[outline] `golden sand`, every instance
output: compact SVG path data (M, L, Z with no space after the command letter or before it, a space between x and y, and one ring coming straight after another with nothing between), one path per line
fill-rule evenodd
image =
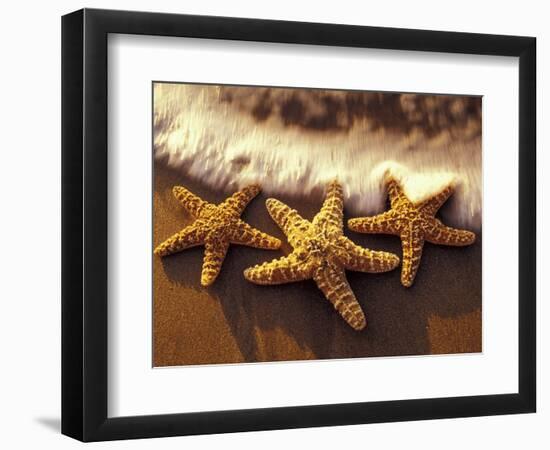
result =
M358 333L341 320L312 280L280 286L255 286L242 276L244 269L266 260L265 250L236 246L229 248L222 271L213 286L203 287L199 283L203 250L200 246L166 258L153 257L153 365L163 366L360 357L414 355L451 352L477 352L481 347L481 323L477 311L481 311L481 233L473 245L454 251L438 246L429 246L424 249L422 266L413 287L407 290L401 285L399 270L370 276L356 272L348 272L348 281L366 315L373 318L366 329ZM194 220L173 207L172 186L184 185L198 195L219 204L231 193L208 190L157 162L154 186L154 246ZM283 241L281 253L288 254L292 249L265 209L265 196L261 194L246 209L242 218L253 226ZM346 230L345 234L358 245L400 254L400 243L397 237L359 234ZM324 193L316 192L309 199L279 198L310 221L322 205Z

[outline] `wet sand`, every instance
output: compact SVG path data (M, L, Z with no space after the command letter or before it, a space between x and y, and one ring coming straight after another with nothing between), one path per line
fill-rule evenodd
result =
M269 216L265 207L265 196L261 194L249 204L242 217L248 223L283 240L282 250L270 251L234 245L230 247L220 275L212 286L205 288L199 284L204 247L198 247L164 258L153 257L153 366L163 366L362 357L416 355L446 353L472 353L481 351L481 233L473 246L464 248L425 245L420 269L412 288L401 286L399 268L389 273L373 274L347 272L348 280L367 317L367 328L359 333L348 326L318 289L312 280L277 286L257 286L245 280L242 273L245 268L289 253L291 249L283 234ZM210 202L219 203L232 192L213 192L157 161L155 168L153 215L154 219L153 242L155 246L191 222L191 218L171 195L172 186L181 184ZM393 236L357 234L346 229L345 234L358 244L373 249L391 251L401 256L400 240ZM310 199L280 198L308 219L312 218L323 201L319 193Z

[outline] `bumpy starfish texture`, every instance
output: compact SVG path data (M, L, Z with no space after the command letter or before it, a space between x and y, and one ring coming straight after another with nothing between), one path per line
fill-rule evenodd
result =
M399 258L395 255L387 252L373 251L358 246L343 235L343 194L341 185L337 181L330 183L324 203L320 211L311 222L301 217L296 210L275 199L268 199L266 203L269 213L288 238L293 250L289 255L246 269L244 273L246 279L257 284L271 285L313 279L325 296L351 327L357 330L365 329L366 323L365 316L350 287L345 275L345 269L373 273L384 272L394 269L399 263Z
M238 244L263 249L278 249L281 244L280 240L260 231L241 220L240 217L249 202L259 193L260 189L258 185L251 185L235 193L219 205L212 204L205 201L185 188L180 186L173 187L173 193L176 198L191 215L195 218L194 222L160 244L153 252L159 256L167 256L195 246L204 245L205 249L201 278L201 285L206 286L212 285L218 275L230 244Z
M435 244L454 246L466 246L472 244L475 240L475 234L469 231L452 228L443 224L435 215L439 209L454 191L453 185L448 185L438 193L423 201L415 204L407 198L400 183L395 179L387 174L386 183L390 201L391 209L376 216L350 219L347 224L351 230L364 233L379 233L396 235L401 238L403 254L402 259L401 283L407 287L412 286L419 267L425 241Z

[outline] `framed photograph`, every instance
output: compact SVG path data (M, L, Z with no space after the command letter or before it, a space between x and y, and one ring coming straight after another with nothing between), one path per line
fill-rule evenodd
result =
M83 441L93 441L536 412L535 296L536 142L536 38L230 18L84 9L62 17L62 287L62 433Z

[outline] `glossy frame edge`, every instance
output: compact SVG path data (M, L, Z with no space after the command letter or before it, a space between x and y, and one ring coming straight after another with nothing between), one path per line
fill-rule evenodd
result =
M524 37L249 19L84 9L62 16L62 433L82 441L92 441L342 425L536 412L536 38ZM519 393L491 395L257 409L107 418L107 37L109 33L153 35L338 46L510 56L519 57L519 344Z

